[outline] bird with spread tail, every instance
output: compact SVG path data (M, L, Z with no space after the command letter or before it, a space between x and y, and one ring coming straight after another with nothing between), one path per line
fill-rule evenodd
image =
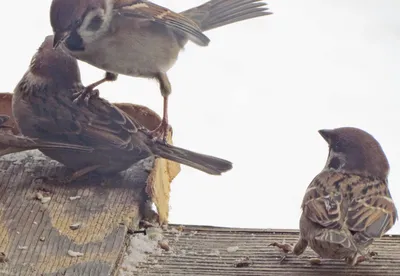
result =
M53 49L53 36L47 36L44 41L32 59L29 68L15 89L12 101L13 115L22 134L29 137L50 139L52 141L78 144L95 148L92 153L80 154L60 149L55 150L41 149L44 154L75 170L69 182L92 171L104 174L112 174L125 170L135 163L150 156L160 157L183 164L213 175L218 175L231 169L233 163L216 157L201 154L167 144L161 140L154 140L149 131L114 105L99 97L93 98L86 104L82 102L74 104L74 93L84 88L81 82L81 78L77 60L64 52L61 48Z
M163 120L157 129L152 133L156 136L165 139L168 127L168 97L171 92L171 85L166 73L175 63L180 52L189 40L200 46L207 46L211 40L202 32L226 25L245 20L272 14L266 6L268 4L260 0L212 0L204 4L180 13L175 12L146 0L53 0L50 9L50 21L55 36L54 47L60 46L71 55L80 60L88 63L107 72L105 77L89 86L77 96L76 100L84 98L86 102L94 93L93 88L106 81L112 81L116 79L118 74L139 77L156 79L160 86L160 90L164 99L163 108Z
M313 180L307 189L302 204L302 214L300 220L300 237L294 247L287 244L280 244L276 242L271 244L299 256L309 245L321 258L338 259L344 259L349 265L356 265L376 254L368 249L375 239L381 237L393 226L397 219L397 210L391 196L388 185L389 164L384 152L377 140L370 134L360 129L349 127L344 127L330 130L320 130L319 132L329 145L329 155L324 169Z
M60 149L74 151L83 153L88 152L92 152L93 148L85 146L66 143L51 142L39 139L30 138L16 135L12 134L11 127L6 126L3 124L9 120L9 116L0 114L0 156L23 151L27 150L38 149Z

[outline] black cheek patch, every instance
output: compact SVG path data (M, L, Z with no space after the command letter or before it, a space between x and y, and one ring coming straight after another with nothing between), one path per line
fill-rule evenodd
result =
M340 166L340 162L339 158L335 157L331 159L328 165L329 168L338 169Z
M67 48L71 51L84 51L85 49L82 38L80 36L76 31L72 31L74 32L71 32L67 39L65 40L65 44Z

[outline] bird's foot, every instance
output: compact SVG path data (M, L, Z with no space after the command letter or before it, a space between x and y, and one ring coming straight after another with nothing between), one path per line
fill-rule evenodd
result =
M274 242L270 244L269 245L269 246L273 246L279 248L284 254L281 258L279 262L281 264L286 260L287 256L293 252L293 246L289 244L285 243L282 243Z
M160 141L160 140L166 144L167 144L167 140L168 132L171 131L172 133L172 129L171 127L166 120L163 120L157 128L148 132L151 137L152 137L153 141L157 141L156 140Z
M289 244L286 243L282 243L274 242L270 244L269 245L269 246L273 246L277 247L283 251L285 253L289 253L293 252L293 246Z
M378 253L377 252L371 251L364 255L358 256L355 258L354 266L355 266L361 263L366 261L370 261L374 259L372 258L378 255Z
M92 89L95 87L89 86L88 86L83 89L83 90L73 93L73 103L77 104L78 103L83 100L87 107L89 105L89 101L91 98L95 98L99 97L99 90L97 89Z

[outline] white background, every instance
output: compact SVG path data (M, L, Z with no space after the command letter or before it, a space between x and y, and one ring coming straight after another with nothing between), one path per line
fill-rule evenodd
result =
M326 143L318 134L317 129L350 126L362 128L375 136L383 147L391 164L390 185L392 195L400 208L400 111L399 107L400 77L400 1L396 0L323 0L268 0L269 6L274 15L232 25L208 32L211 42L207 49L189 43L176 65L169 73L173 89L170 99L170 122L174 129L174 143L179 146L229 159L234 163L234 169L220 177L215 177L184 167L172 185L170 222L226 226L274 228L297 228L302 196L309 182L324 166L328 152ZM35 1L7 1L0 17L2 29L0 81L0 91L8 92L12 90L27 68L31 58L45 36L51 34L48 14L51 0ZM153 81L120 76L119 81L100 86L102 96L113 102L127 102L144 104L161 114L162 100L157 84ZM174 1L158 0L158 4L180 11L204 2L199 0ZM81 62L84 84L103 78L103 72ZM400 223L391 232L400 234Z

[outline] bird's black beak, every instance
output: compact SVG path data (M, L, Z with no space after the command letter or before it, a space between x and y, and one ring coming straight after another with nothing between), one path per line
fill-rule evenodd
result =
M322 129L318 131L320 135L321 135L328 144L330 144L332 135L333 134L332 130L326 129Z
M69 34L69 32L57 32L54 34L53 43L53 49L56 49L63 40L65 40L65 39Z

